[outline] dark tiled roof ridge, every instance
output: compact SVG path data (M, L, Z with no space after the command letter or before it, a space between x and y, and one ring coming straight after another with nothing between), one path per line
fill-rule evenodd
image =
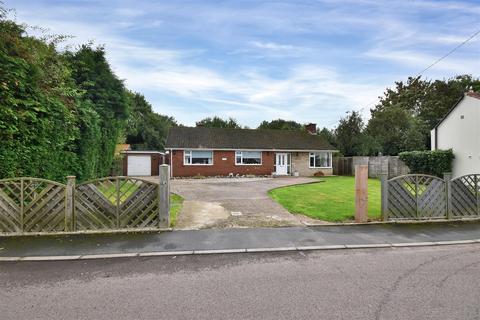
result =
M321 136L311 134L306 131L295 130L251 129L217 128L200 127L172 127L167 135L166 148L189 148L226 149L251 149L274 150L334 150L334 148Z

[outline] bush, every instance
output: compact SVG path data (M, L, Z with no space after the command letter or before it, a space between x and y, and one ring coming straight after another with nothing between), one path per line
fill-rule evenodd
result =
M442 177L444 173L452 171L452 164L454 157L453 151L451 149L447 150L421 151L403 152L399 154L399 158L410 168L411 173L426 174Z

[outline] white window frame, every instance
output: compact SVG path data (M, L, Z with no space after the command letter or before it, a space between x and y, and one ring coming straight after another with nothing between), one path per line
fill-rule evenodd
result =
M184 150L183 155L183 164L186 166L212 166L214 163L214 151L212 150ZM197 151L204 152L210 152L211 154L211 159L212 159L211 163L206 164L200 163L193 164L192 162L193 156L193 152L199 152ZM189 156L190 158L190 163L187 163L186 161L186 157Z
M238 166L261 166L263 162L263 152L261 151L248 151L236 150L235 153L235 165ZM260 154L260 163L258 164L254 163L248 164L243 163L243 152L259 152ZM240 163L237 162L237 158L240 154Z
M332 153L330 152L311 152L310 151L308 160L309 168L312 169L328 169L332 168ZM318 154L327 154L329 160L330 166L323 167L319 166L317 168L315 161L315 155ZM314 159L314 166L312 166L310 165L312 156Z

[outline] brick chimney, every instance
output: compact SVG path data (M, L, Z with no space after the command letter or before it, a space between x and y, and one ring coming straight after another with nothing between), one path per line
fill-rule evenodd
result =
M317 134L317 132L316 123L310 123L305 126L306 131L311 134Z

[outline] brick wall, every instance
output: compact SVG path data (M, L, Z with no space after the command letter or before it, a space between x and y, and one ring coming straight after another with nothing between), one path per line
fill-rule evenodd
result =
M231 172L235 175L270 175L274 170L275 153L267 151L262 152L262 165L235 165L235 151L213 151L213 165L184 165L183 154L183 150L174 150L172 153L172 173L174 177L189 177L198 175L207 176L228 176Z

